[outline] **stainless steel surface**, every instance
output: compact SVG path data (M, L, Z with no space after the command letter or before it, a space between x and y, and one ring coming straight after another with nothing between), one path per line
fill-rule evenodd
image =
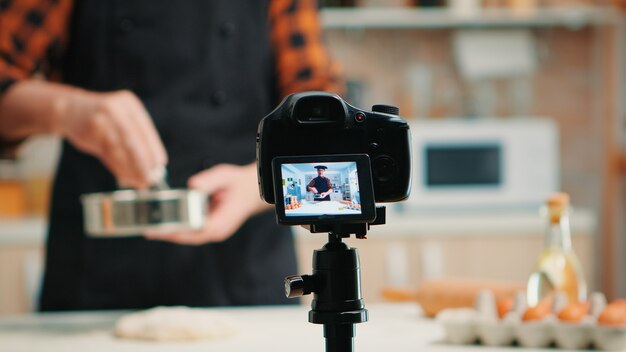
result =
M124 190L105 193L84 194L81 198L83 209L86 233L91 236L100 237L110 237L140 235L146 232L167 232L198 229L204 226L205 216L207 208L207 194L196 190L176 189L163 189L159 190Z

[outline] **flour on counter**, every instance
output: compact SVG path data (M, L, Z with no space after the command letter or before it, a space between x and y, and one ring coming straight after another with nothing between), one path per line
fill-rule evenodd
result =
M179 341L223 338L235 334L239 329L239 325L229 315L211 310L199 308L179 307L157 307L152 309L129 314L121 317L115 324L114 333L119 338L162 341Z

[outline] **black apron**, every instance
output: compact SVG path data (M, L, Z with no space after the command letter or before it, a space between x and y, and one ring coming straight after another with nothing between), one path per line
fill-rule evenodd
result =
M219 163L247 164L255 160L255 138L258 121L277 104L274 77L275 68L268 33L268 3L260 0L191 0L183 2L160 0L77 0L71 21L69 46L61 67L65 83L96 91L131 90L140 97L154 121L169 155L169 180L172 187L184 187L190 175ZM118 239L95 239L84 236L80 194L116 190L116 181L99 161L65 143L54 185L47 248L46 267L40 305L40 310L111 309L143 308L158 305L185 305L196 306L278 304L290 302L284 298L282 279L296 271L294 244L288 228L278 227L271 211L253 217L233 236L225 242L200 246L188 246L145 240L141 237Z
M314 186L317 190L320 193L327 192L329 189L328 183L328 179L318 176L314 179ZM327 197L319 198L315 198L314 201L330 201L330 195L325 196Z

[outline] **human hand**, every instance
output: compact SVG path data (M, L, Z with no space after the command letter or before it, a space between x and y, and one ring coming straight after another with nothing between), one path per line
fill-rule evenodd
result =
M167 154L153 123L141 101L134 93L125 90L106 93L91 92L80 90L76 90L70 99L65 99L59 121L59 130L64 137L78 149L96 157L112 172L121 187L147 188L159 177L159 173L167 163Z
M314 187L309 187L309 191L315 194L319 193L318 192L318 190Z
M189 188L201 190L211 195L211 200L208 213L205 220L205 226L201 229L193 231L188 231L165 234L161 233L149 233L144 236L149 239L167 241L182 244L198 245L210 242L221 242L232 236L247 219L265 209L269 209L270 205L262 201L259 197L255 163L244 166L240 166L229 164L220 164L199 173L191 177L188 182Z

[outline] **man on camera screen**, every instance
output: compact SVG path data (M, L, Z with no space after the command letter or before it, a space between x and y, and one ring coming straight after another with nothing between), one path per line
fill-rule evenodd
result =
M308 185L307 190L315 194L314 201L330 201L330 194L332 191L332 187L330 179L324 176L325 171L327 167L323 165L318 165L313 168L316 168L318 176L312 179Z

